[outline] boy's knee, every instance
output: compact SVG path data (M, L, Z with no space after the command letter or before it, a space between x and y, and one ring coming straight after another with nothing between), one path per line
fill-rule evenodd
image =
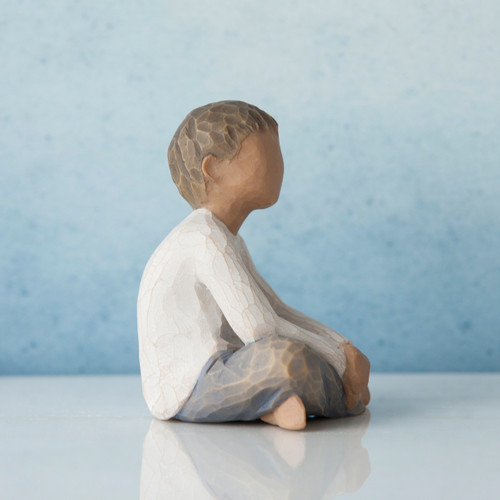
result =
M310 368L310 348L301 342L288 339L284 337L276 336L269 343L267 347L273 354L274 369L282 371L285 377L295 380L299 380L307 375Z

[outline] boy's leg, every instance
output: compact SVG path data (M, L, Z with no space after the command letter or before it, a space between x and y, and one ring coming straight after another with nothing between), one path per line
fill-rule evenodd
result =
M314 351L303 343L294 341L278 336L271 336L259 340L236 351L224 351L204 369L192 393L175 418L186 421L201 422L217 422L239 420L255 420L273 411L293 395L297 395L303 402L307 415L341 417L346 415L345 398L342 381L333 367Z

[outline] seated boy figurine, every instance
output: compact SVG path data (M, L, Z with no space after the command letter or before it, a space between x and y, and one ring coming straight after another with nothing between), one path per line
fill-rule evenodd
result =
M288 429L305 428L307 416L341 417L361 413L369 401L368 381L369 361L352 343L333 330L284 304L258 272L238 231L251 211L271 206L278 200L284 169L276 122L271 116L254 106L240 101L223 101L198 108L189 113L176 132L169 146L168 159L172 176L181 194L194 209L161 243L148 262L141 281L138 302L138 322L141 374L144 397L153 415L161 420L173 418L193 422L217 422L258 419Z

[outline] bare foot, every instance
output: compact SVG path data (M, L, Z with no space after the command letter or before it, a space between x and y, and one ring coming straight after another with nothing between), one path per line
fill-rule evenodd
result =
M264 422L281 427L282 428L290 430L300 430L305 428L306 424L306 416L304 404L298 395L292 395L276 409L269 413L260 417Z
M346 357L346 369L343 377L343 381L346 395L346 407L348 411L354 409L360 400L366 406L370 400L370 394L368 388L368 384L370 368L370 363L367 357L352 344L347 344L343 346Z

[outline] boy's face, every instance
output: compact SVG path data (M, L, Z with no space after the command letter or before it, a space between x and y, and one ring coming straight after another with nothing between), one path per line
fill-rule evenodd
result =
M267 208L275 203L279 198L284 172L284 164L277 133L270 128L264 131L254 132L243 141L237 155L232 160L222 160L218 167L218 178L219 188L234 200L238 200L238 204L242 204L251 209Z

